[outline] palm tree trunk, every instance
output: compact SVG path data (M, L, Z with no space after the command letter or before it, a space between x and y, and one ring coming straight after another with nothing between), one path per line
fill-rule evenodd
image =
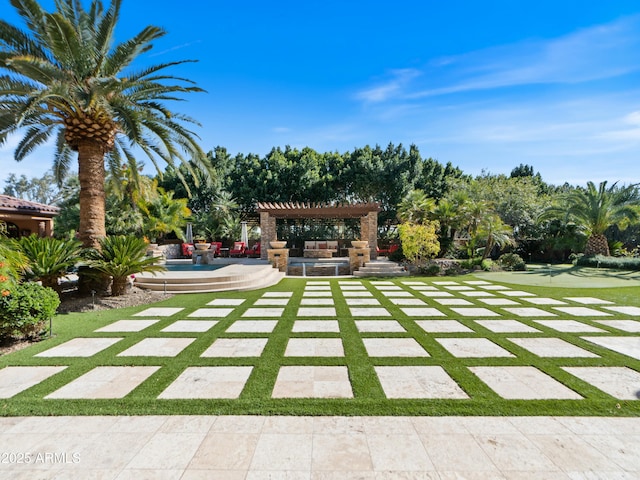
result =
M105 184L104 153L103 146L100 142L85 140L78 143L78 158L79 170L78 174L80 186L80 216L79 237L84 247L93 248L99 248L99 241L106 236L105 221Z
M100 240L106 236L105 220L106 216L105 197L105 182L104 153L103 144L87 139L78 142L78 163L79 167L78 174L80 186L80 214L79 239L85 248L100 248ZM88 294L92 292L102 294L106 291L109 277L89 274L87 267L81 267L79 271L78 287L80 294Z

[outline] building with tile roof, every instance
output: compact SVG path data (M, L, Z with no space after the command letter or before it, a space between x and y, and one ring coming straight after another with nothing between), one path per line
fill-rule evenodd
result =
M21 199L6 195L0 195L0 221L6 224L8 236L13 237L27 236L33 233L43 236L49 236L53 234L54 217L59 214L60 208L53 206Z

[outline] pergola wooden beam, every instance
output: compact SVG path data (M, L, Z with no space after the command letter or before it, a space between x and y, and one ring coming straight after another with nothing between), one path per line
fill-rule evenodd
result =
M283 219L310 218L361 218L366 216L371 212L380 212L380 205L377 203L359 203L349 204L345 203L329 204L298 202L278 202L274 203L268 202L259 202L256 210L260 213L268 213L271 217Z

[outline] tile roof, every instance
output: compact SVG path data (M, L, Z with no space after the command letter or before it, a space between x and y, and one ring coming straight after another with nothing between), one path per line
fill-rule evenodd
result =
M8 212L30 214L49 214L50 216L58 214L61 208L53 206L21 199L6 195L0 195L0 211Z

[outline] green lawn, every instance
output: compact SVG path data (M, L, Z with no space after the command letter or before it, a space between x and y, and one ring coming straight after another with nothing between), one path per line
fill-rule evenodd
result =
M640 320L636 317L604 309L602 305L583 305L609 315L605 317L576 317L559 312L551 305L533 305L521 298L506 297L493 291L495 297L512 299L523 307L533 307L556 314L555 319L569 319L602 329L601 333L575 333L561 332L534 322L544 317L520 317L456 290L447 290L451 297L468 301L471 307L483 308L500 316L462 316L449 305L442 305L402 282L423 282L425 286L445 292L447 287L433 282L453 281L462 286L479 279L545 298L561 300L574 307L581 305L564 300L568 297L594 297L611 302L616 306L640 307L640 287L590 288L583 281L580 288L569 288L551 280L549 285L523 284L520 278L535 278L508 274L500 276L483 274L454 277L415 277L390 280L394 285L442 313L441 317L410 317L369 279L361 280L362 284L390 315L376 318L397 321L405 331L388 333L358 331L356 321L369 318L354 318L338 279L328 280L336 316L319 318L337 320L340 332L292 333L307 282L325 280L321 278L286 279L270 289L244 292L178 295L152 306L157 307L178 307L184 309L169 317L154 317L158 322L138 332L99 333L95 330L119 320L142 319L133 315L150 306L79 314L57 315L53 321L54 337L17 352L0 357L0 370L8 366L67 366L63 371L9 398L0 399L2 415L228 414L293 415L605 415L636 416L640 414L640 401L618 399L561 369L578 366L626 367L640 373L640 360L597 345L580 337L591 336L639 337L639 333L631 333L601 324L595 320ZM582 400L509 400L501 397L469 370L477 366L532 366L582 396ZM388 399L374 368L378 366L414 366L440 366L468 395L469 399ZM158 399L159 395L189 366L251 366L252 371L238 399ZM116 399L48 399L44 397L98 366L125 366L129 365L161 367L125 397ZM281 366L346 366L354 398L271 398ZM225 331L243 316L265 292L294 292L271 333L232 333ZM178 320L190 319L190 314L214 299L245 299L225 317L209 319L219 323L204 333L162 332L164 328ZM557 338L597 355L593 358L539 357L508 339L534 337ZM115 337L123 339L90 357L38 357L34 355L77 337ZM200 355L218 338L264 338L268 340L261 355L253 357L204 358ZM509 352L513 357L457 358L437 341L446 338L485 338ZM149 337L196 338L175 357L139 356L117 357L119 353ZM429 357L371 356L365 347L365 338L412 338L429 353ZM336 338L341 340L345 356L284 356L290 338ZM495 333L475 321L489 318L515 320L538 329L536 333ZM471 331L452 333L426 333L417 321L455 319Z

